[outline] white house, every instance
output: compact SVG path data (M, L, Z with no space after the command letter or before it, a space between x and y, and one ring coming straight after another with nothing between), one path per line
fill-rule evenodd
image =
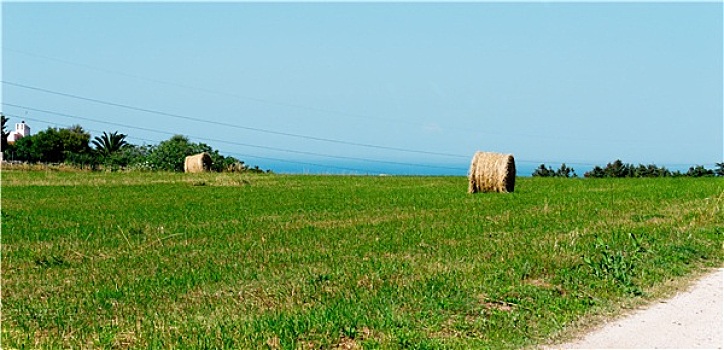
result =
M8 143L13 143L20 139L21 138L29 135L30 133L30 127L23 121L20 123L16 123L15 126L15 131L10 132L7 138Z

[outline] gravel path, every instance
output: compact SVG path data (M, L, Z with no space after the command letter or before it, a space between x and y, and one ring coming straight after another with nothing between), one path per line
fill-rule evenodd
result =
M687 290L670 299L662 301L622 319L608 323L577 341L570 343L552 346L552 349L712 349L722 349L724 342L723 294L724 282L724 267L705 276Z

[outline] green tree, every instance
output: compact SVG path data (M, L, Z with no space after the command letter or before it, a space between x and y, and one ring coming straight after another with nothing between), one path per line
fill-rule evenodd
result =
M163 141L151 150L147 158L148 163L151 168L155 170L176 171L183 171L185 158L187 156L203 152L214 152L208 145L191 143L188 138L182 135L174 135L169 140Z
M559 169L555 172L554 176L557 177L563 177L567 178L572 177L577 177L577 174L576 174L574 169L569 167L568 168L564 162Z
M209 153L212 160L211 170L219 172L226 171L234 171L247 170L244 167L242 162L235 158L230 156L224 156L219 153L218 150L214 150L209 146L202 143L198 145L199 149L205 152Z
M9 131L6 131L6 124L8 120L7 116L6 118L1 112L0 115L0 122L2 137L0 145L0 151L4 151L8 148L8 144L7 139L9 135Z
M715 172L710 169L706 169L703 165L699 165L694 167L690 167L688 171L685 175L687 176L694 177L703 177L714 176Z
M546 167L546 165L545 164L541 164L532 174L533 177L551 177L555 175L555 171L550 167Z
M140 145L142 146L130 144L121 149L115 156L124 159L126 165L137 165L143 167L147 164L147 158L153 146Z
M70 127L58 129L58 133L60 138L63 151L64 154L63 161L73 154L80 155L86 155L90 156L92 150L89 144L91 136L89 132L85 131L80 125L74 125Z
M226 156L220 163L219 169L217 171L240 172L244 172L249 171L249 167L242 161L234 157Z
M128 145L127 141L124 139L128 136L124 134L119 134L117 130L116 132L109 133L103 132L102 136L97 136L93 139L92 143L94 147L96 152L100 155L104 157L108 157L115 153L119 152L122 148Z
M34 135L30 135L22 138L15 142L17 159L32 162L59 162L63 160L63 149L60 137L57 129L49 128Z
M644 165L640 163L637 167L633 168L633 177L666 177L672 175L670 171L664 167L659 167L654 164Z
M578 177L573 168L567 167L564 162L559 169L554 171L552 167L546 167L545 164L541 164L532 174L533 177L562 177L567 178L574 177Z
M251 169L241 161L233 157L226 157L220 154L219 151L204 143L191 143L187 137L180 135L175 135L169 139L160 143L149 151L144 165L153 170L178 171L183 171L185 158L187 156L204 152L209 154L212 161L211 170L220 172L223 171L242 171L263 172L258 167Z
M116 131L111 133L103 132L102 136L96 136L92 142L94 149L99 161L111 170L116 170L121 167L133 166L139 169L146 169L151 167L146 164L147 158L152 148L145 146L139 146L131 144L126 141L127 134L121 134Z
M720 162L722 163L716 163L717 168L714 170L716 175L719 176L724 176L724 162Z
M584 173L584 177L601 178L605 177L612 178L635 177L637 172L638 168L632 164L627 164L623 163L619 158L613 162L607 164L605 168L601 168L600 166L595 166L591 171Z
M629 177L633 177L633 165L624 164L619 158L612 163L608 163L604 169L605 177L620 178Z
M34 135L27 136L20 139L15 143L16 149L15 154L17 159L33 162L39 162L58 163L63 162L67 159L87 158L78 155L87 155L91 152L88 143L90 138L90 134L86 132L78 125L66 129L49 128Z
M589 171L584 173L584 177L587 178L601 178L605 177L605 173L603 169L599 166L595 166L592 170Z

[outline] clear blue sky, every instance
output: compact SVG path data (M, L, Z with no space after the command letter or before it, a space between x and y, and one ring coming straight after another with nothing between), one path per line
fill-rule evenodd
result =
M2 3L2 111L14 121L23 116L34 132L53 126L80 124L95 135L116 130L128 134L134 144L154 144L180 133L260 167L293 172L346 172L333 166L375 172L464 174L475 150L513 153L523 170L544 162L557 168L564 161L580 172L619 158L628 163L653 163L670 166L704 164L710 167L724 159L722 2L690 3L376 3ZM45 90L213 122L207 123L91 102L36 90ZM162 133L125 127L118 124L158 130ZM443 169L390 163L435 165ZM339 157L381 160L385 164Z

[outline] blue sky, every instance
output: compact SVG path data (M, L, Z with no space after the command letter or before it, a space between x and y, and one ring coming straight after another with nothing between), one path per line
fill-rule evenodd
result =
M619 158L630 163L654 163L674 168L701 163L710 167L724 159L722 65L722 3L577 3L573 2L475 3L53 3L2 3L2 111L15 122L24 117L34 132L53 126L80 124L97 136L103 130L125 132L134 144L155 144L179 133L253 164L283 172L441 173L464 174L475 150L513 153L523 170L544 163L557 167L563 161L581 172ZM86 100L112 101L116 106Z

